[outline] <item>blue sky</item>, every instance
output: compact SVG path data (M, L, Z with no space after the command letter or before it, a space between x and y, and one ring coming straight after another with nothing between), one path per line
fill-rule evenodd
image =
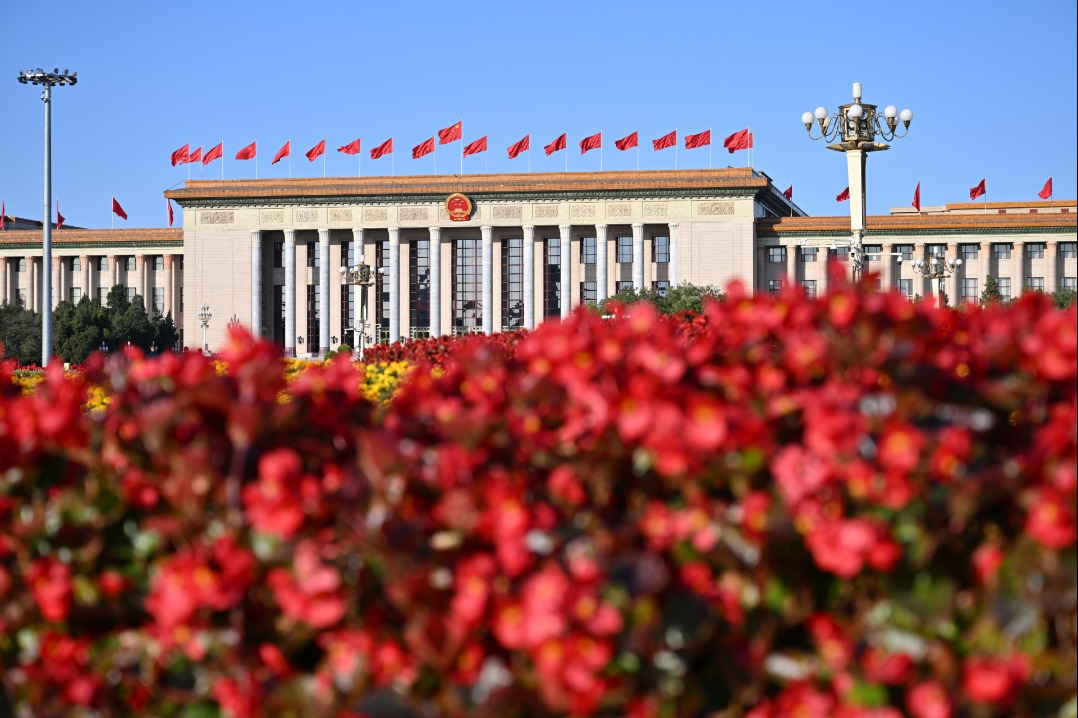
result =
M564 171L565 151L546 157L541 146L567 131L569 171L598 171L600 153L579 154L579 139L603 131L602 169L636 169L637 153L614 150L613 141L639 129L641 169L673 169L674 151L654 152L649 142L677 127L679 136L712 129L714 167L745 166L748 153L726 154L721 138L749 126L755 135L752 164L782 188L794 184L794 200L811 215L848 214L833 198L848 184L844 157L807 138L799 115L822 104L831 110L850 100L851 82L863 82L865 103L912 108L916 114L909 136L868 159L869 214L908 204L920 179L923 206L968 200L968 189L987 177L988 201L1031 201L1051 174L1057 200L1076 198L1076 3L1070 1L857 3L747 2L329 2L50 2L47 14L38 3L8 1L0 5L0 192L8 214L41 219L43 111L39 90L16 82L19 69L42 67L78 70L79 84L55 90L53 114L53 187L69 224L108 228L113 194L131 217L117 226L154 227L168 224L163 191L187 179L187 166L171 167L169 153L188 142L206 149L224 141L224 178L254 177L255 162L232 159L241 147L258 140L258 177L287 177L287 162L269 166L274 151L291 139L293 177L322 177L323 161L308 162L302 153L326 137L328 175L356 175L358 158L338 154L336 147L361 138L363 175L390 174L390 158L371 161L368 150L394 136L396 174L431 174L435 158L411 159L411 148L461 118L466 142L488 134L490 153L464 159L464 173L527 171L527 156L508 161L506 147L531 133L531 171ZM440 146L435 157L439 174L460 172L459 144ZM679 168L707 168L708 149L684 150L677 152ZM192 177L221 178L222 161L191 167Z

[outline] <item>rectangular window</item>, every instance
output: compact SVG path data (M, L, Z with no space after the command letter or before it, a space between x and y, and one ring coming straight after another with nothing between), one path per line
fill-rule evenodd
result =
M153 258L153 269L156 271L163 271L165 267L164 266L164 255L155 255Z
M165 297L164 294L165 290L164 287L153 287L153 312L159 315L163 315L164 311L164 301Z
M375 320L374 339L375 343L388 343L398 340L398 336L390 339L389 334L389 299L388 286L382 268L388 271L389 243L388 238L376 243L375 248L375 266L376 272L375 295L375 310L374 314Z
M580 284L580 294L581 302L585 304L597 304L598 300L597 286L597 282L593 281L582 281Z
M1036 291L1044 291L1044 277L1028 277L1026 280L1026 287L1031 290Z
M1078 258L1078 242L1061 242L1059 245L1060 256L1065 259L1072 258Z
M284 242L273 242L273 253L272 260L273 264L273 268L280 269L284 268Z
M633 240L632 236L618 236L616 239L616 262L623 264L631 264L633 259Z
M430 318L430 239L413 239L410 244L409 261L409 313L412 337L429 336Z
M615 281L615 294L622 292L620 291L633 290L633 281Z
M802 280L801 284L807 296L814 299L817 295L817 280Z
M863 250L866 260L875 261L880 261L882 258L883 249L882 245L874 244L863 245Z
M307 268L319 268L319 242L310 241L306 243L306 264Z
M23 307L27 306L27 289L19 289L18 292L17 299L19 306Z
M656 280L652 282L652 289L661 297L665 297L670 288L670 282L666 280Z
M1026 257L1030 259L1044 259L1045 245L1044 243L1028 243L1025 245L1026 251Z
M992 253L994 258L998 260L1009 259L1011 258L1012 245L1004 243L992 243Z
M1002 277L997 279L998 288L1000 295L1003 299L1011 299L1011 279L1008 277Z
M1074 290L1078 290L1078 277L1062 277L1060 287L1062 289Z
M817 262L818 248L814 247L800 247L800 258L802 263Z
M306 297L307 319L306 351L309 353L316 353L320 351L319 338L320 293L317 285L307 285Z
M523 328L524 293L523 288L524 267L523 262L523 238L507 238L502 240L501 261L501 330L508 330Z
M581 263L587 265L592 265L596 263L597 241L595 237L583 237L580 244L581 250Z
M543 312L544 318L556 317L560 316L561 306L561 261L560 238L549 238L544 241L544 263Z
M134 300L136 293L136 289L133 287L125 287L125 292L127 300L130 302Z
M963 278L962 281L961 295L963 299L970 300L976 300L978 297L978 278Z
M285 298L284 285L273 285L273 292L272 316L273 326L273 339L276 344L283 347L285 343L284 331L285 303Z
M354 347L358 344L353 334L355 321L354 306L354 295L353 286L342 282L340 289L340 310L342 329L342 342ZM353 242L346 241L341 243L341 267L353 267Z
M101 272L108 271L108 258L103 256L96 259L97 269Z
M834 250L834 256L837 261L849 261L850 247L838 247Z
M454 334L482 331L483 323L482 290L481 239L460 239L452 243L453 284L452 289L453 304L452 329Z
M926 245L926 249L928 257L944 257L946 252L946 244L930 244Z
M899 293L908 298L913 298L913 279L897 279L897 289Z
M670 241L668 236L664 235L656 235L652 237L652 261L655 263L670 263Z
M974 260L978 259L979 248L979 244L959 244L959 257L964 261Z
M902 261L910 261L913 259L914 249L914 245L910 244L900 244L894 246L894 251L901 256Z
M136 271L137 267L136 258L133 256L129 256L125 258L125 267L126 271L131 272Z
M771 263L786 263L786 248L781 246L770 246L768 249L768 261Z
M69 295L70 301L74 304L78 304L82 296L82 292L80 288L76 287L71 287Z
M70 265L71 267L71 271L81 271L81 259L78 257L72 257Z
M773 279L768 281L768 291L772 294L776 294L781 291L783 284L783 280L779 279Z
M15 265L15 269L16 273L26 272L26 262L25 258L20 258Z
M97 292L97 299L103 306L107 306L107 297L109 289L105 287L98 287Z

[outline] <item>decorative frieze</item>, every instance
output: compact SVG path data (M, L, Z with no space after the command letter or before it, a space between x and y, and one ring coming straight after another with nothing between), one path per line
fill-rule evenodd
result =
M443 206L439 208L438 216L441 221L452 221L445 207ZM475 220L481 218L481 211L479 207L475 205L468 220Z
M570 213L571 217L590 218L595 216L595 205L572 205Z
M386 222L388 214L386 208L369 208L364 210L363 215L363 222Z
M700 202L697 206L697 214L704 216L734 215L734 204L731 202L709 201L711 202Z
M275 210L263 210L260 214L260 222L263 224L284 224L284 211L280 209Z
M234 211L216 210L218 211L204 211L199 213L199 224L234 224Z
M555 218L559 217L560 211L560 207L557 205L538 205L533 207L532 213L534 218Z
M497 206L493 207L493 219L516 220L520 220L522 217L522 207L518 205L514 206Z
M329 218L331 222L351 222L353 217L352 209L329 209Z
M630 217L632 214L632 208L630 204L612 204L607 206L607 217Z
M428 209L425 207L404 207L399 210L398 216L400 221L428 221Z
M648 203L643 205L643 215L646 217L664 217L668 216L668 203Z
M318 221L318 210L314 209L298 209L294 211L294 221L297 223L313 223Z

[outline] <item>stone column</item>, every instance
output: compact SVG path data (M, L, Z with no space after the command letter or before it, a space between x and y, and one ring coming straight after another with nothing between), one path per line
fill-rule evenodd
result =
M388 282L389 306L389 343L398 342L400 338L400 270L399 266L400 250L399 228L391 226L388 230L389 236L389 251L388 272L384 279Z
M319 318L319 346L323 356L330 348L330 262L330 229L319 229L319 295L320 299Z
M89 297L90 295L90 274L89 257L86 255L80 255L80 264L82 277L81 280L81 286L83 295Z
M535 234L533 225L523 225L523 292L524 296L523 321L525 329L531 330L535 328L534 285L534 244Z
M259 230L251 230L251 314L250 329L254 337L262 337L262 251L261 234ZM171 256L167 255L165 259L169 287L166 293L171 293ZM166 307L170 300L166 298Z
M572 277L571 269L572 255L571 225L559 225L560 239L560 283L561 287L560 296L560 315L562 319L568 317L572 309L571 305L572 291L571 287Z
M894 276L895 258L892 254L894 250L893 245L882 244L881 247L881 253L880 260L882 269L881 276L881 288L883 292L891 291L894 287Z
M145 286L145 255L139 253L136 257L136 294L142 297L145 306L146 305Z
M982 292L987 283L987 279L991 272L990 266L992 250L992 242L981 242L979 248L980 282L980 290ZM998 281L998 270L996 277Z
M596 235L596 266L597 302L600 303L609 297L608 276L608 226L604 224L595 225Z
M1057 290L1059 285L1058 272L1058 242L1045 242L1045 254L1046 266L1044 291L1050 294Z
M0 304L5 303L12 303L9 298L9 263L7 257L0 257Z
M110 283L108 288L111 292L112 287L118 284L119 271L118 266L118 257L115 255L109 255L108 257L110 277Z
M53 259L51 270L53 276L51 284L52 287L51 306L47 308L50 311L54 309L59 302L63 300L63 279L64 275L63 266L63 258L56 255Z
M1011 258L1013 265L1011 284L1011 294L1012 298L1018 298L1024 291L1024 245L1016 241L1012 247L1012 254Z
M353 327L354 331L353 340L356 345L354 349L358 351L364 349L362 345L363 339L360 335L360 328L367 318L363 310L367 288L363 285L357 283L352 286L354 308ZM354 249L354 267L365 263L364 230L360 228L352 228ZM376 278L372 269L372 280Z
M164 304L163 309L166 317L174 312L175 275L175 264L173 254L165 254L164 259L165 283ZM261 336L257 326L253 328L254 336L258 337ZM174 322L177 322L177 317L173 315Z
M679 256L678 252L679 236L679 223L675 222L668 224L669 238L669 259L668 280L671 288L677 287L678 282L678 264Z
M27 304L26 308L31 310L36 311L37 302L35 281L36 273L35 261L33 256L26 256L25 259L27 270Z
M792 287L798 285L798 264L799 254L797 245L785 246L786 262L786 284Z
M965 263L963 266L949 276L946 281L947 288L945 290L948 296L948 305L952 307L958 307L961 302L959 291L961 277L965 276ZM958 258L958 246L955 242L947 245L945 256L940 261L950 261Z
M430 302L430 337L436 337L441 335L441 258L440 227L431 226L429 230L429 273L430 280L429 284Z
M482 308L482 329L485 334L492 334L494 330L493 318L494 314L493 267L493 239L492 226L481 226L481 286Z
M644 238L643 234L644 226L641 222L632 224L633 240L633 260L632 269L633 287L638 293L644 289Z
M284 232L284 268L285 272L284 303L284 340L285 356L290 357L295 357L296 327L296 319L295 315L296 303L296 261L295 230L287 228Z

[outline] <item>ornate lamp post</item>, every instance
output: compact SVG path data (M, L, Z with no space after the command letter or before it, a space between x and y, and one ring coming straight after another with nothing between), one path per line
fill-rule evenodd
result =
M910 109L903 109L900 113L894 105L888 105L881 113L877 111L877 106L861 102L862 84L856 81L853 85L853 102L840 105L837 111L830 115L826 107L820 106L813 112L804 112L801 118L811 140L826 139L828 149L844 152L847 158L849 181L851 220L850 254L855 276L859 274L863 264L863 243L866 219L865 186L865 166L868 152L887 150L890 146L876 140L877 135L887 142L906 136L914 114ZM820 130L820 137L812 136L814 119ZM905 131L898 135L898 123L901 119Z
M42 97L45 107L44 132L44 204L43 233L42 330L42 368L48 365L52 347L52 260L51 235L52 216L51 209L51 91L53 86L73 85L77 83L77 72L71 74L66 68L62 73L57 67L51 72L39 68L19 72L18 81L23 84L43 85Z
M955 274L963 263L961 258L946 260L931 256L928 261L921 259L913 260L912 265L914 272L926 278L938 280L938 292L942 305L946 305L945 281L947 277Z
M209 322L212 317L208 304L204 302L201 307L197 315L202 327L204 344L203 349L204 354L209 354L207 337L207 333Z
M365 345L373 342L373 338L367 334L367 293L366 288L374 284L371 267L363 262L351 267L341 266L340 271L343 283L353 286L355 301L358 308L353 329L358 345L359 358L362 359Z

